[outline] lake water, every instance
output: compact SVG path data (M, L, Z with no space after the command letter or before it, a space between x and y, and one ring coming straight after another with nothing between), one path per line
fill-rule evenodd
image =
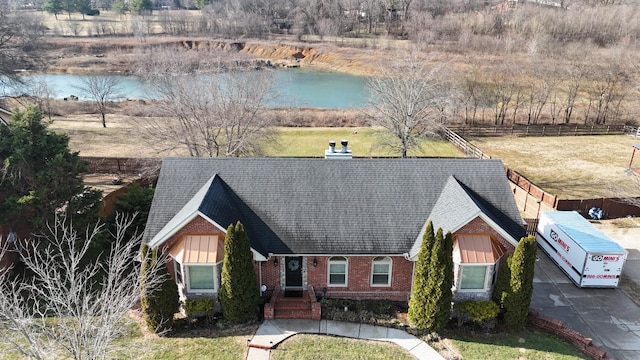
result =
M366 86L366 78L336 72L318 71L303 69L275 70L276 78L275 90L278 94L277 98L270 106L275 107L307 107L339 109L365 107L369 96ZM33 75L24 77L31 82L45 81L52 92L52 96L59 99L67 97L72 94L77 96L82 100L88 100L78 88L81 84L82 75ZM120 80L121 87L125 98L134 99L152 99L154 96L142 79L131 76L117 76ZM5 93L29 93L28 87L5 89Z

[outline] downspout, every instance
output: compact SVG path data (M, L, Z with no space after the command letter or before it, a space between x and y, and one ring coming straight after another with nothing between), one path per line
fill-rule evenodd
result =
M412 261L412 273L411 278L410 295L410 297L413 291L413 287L415 271L415 265L416 261ZM410 253L407 253L403 254L405 258L406 259L410 261L411 261L409 254Z
M263 262L261 261L259 261L259 275L260 297L264 296L263 295L262 284L263 286L262 277L262 270L261 272Z

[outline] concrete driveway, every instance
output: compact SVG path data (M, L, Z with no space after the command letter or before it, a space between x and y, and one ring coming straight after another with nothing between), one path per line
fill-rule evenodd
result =
M621 289L581 289L574 285L568 278L543 251L539 250L535 269L534 288L531 307L538 310L541 314L564 322L565 326L577 331L593 339L593 344L605 350L610 358L620 360L640 359L640 309ZM623 270L624 274L640 284L640 228L627 229L608 228L597 226L629 251L629 256Z

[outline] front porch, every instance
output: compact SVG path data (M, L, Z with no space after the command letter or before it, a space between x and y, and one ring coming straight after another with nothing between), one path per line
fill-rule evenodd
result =
M280 287L276 287L272 293L270 301L264 305L264 318L268 320L277 319L307 319L320 320L321 316L321 305L317 300L312 286L307 286L306 290L285 290Z

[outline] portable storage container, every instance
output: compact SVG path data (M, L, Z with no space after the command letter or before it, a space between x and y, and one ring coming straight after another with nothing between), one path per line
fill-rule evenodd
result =
M546 211L541 214L538 225L536 239L539 245L578 287L617 287L628 252L624 248L614 241L575 211Z

